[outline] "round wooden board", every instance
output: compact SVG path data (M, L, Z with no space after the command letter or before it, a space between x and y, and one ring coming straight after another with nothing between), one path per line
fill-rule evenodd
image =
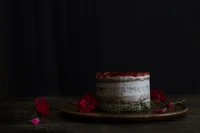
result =
M185 116L188 110L188 107L183 104L177 104L173 106L173 107L169 109L164 113L156 114L158 113L146 112L131 113L129 112L111 113L99 111L92 111L88 113L82 113L78 111L77 105L73 105L67 104L62 107L61 106L61 111L67 115L72 118L77 118L81 120L95 120L112 121L116 121L114 122L121 121L133 121L137 122L142 121L140 122L151 121L157 121L170 120L174 120L182 118Z

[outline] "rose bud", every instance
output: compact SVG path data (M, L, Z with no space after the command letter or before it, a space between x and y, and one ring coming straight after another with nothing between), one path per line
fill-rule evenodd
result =
M171 108L173 105L173 103L171 102L167 103L166 106L167 108Z

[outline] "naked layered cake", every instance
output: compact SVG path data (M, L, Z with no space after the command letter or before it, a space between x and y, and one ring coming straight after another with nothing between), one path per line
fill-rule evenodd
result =
M99 103L99 109L103 111L112 112L116 112L121 111L125 112L126 111L140 111L144 109L144 107L150 108L150 76L149 72L107 72L103 73L97 73L96 76L96 83L95 87L96 89L95 94L97 99Z

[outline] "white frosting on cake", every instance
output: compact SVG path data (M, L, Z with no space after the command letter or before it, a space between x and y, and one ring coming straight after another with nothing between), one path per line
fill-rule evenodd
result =
M128 82L112 83L98 83L96 84L96 88L106 88L105 91L104 90L101 94L99 91L97 92L99 96L119 96L120 98L121 94L119 93L124 92L123 95L124 96L133 96L148 95L149 93L149 81L145 80L146 81L136 81ZM139 90L136 89L140 88L139 89Z
M137 107L137 109L134 109L136 105L134 104L141 101L141 99L145 100L143 102L148 102L150 107L150 79L149 81L150 75L146 75L142 76L136 76L138 77L130 76L124 76L104 77L100 77L97 79L96 86L96 96L99 98L101 106L100 107L112 105L118 106L118 104L110 102L106 103L101 103L102 100L107 99L107 100L111 99L114 101L118 101L122 100L126 102L127 100L128 102L126 103L122 103L124 104L119 103L120 105L121 111L131 111L141 109L140 107ZM133 106L128 107L128 104L135 105ZM102 110L108 111L110 111L103 108L102 108ZM127 106L126 109L123 110L123 106L124 107Z
M125 80L134 79L132 80L139 79L143 79L148 78L151 76L149 75L146 75L142 76L136 76L138 77L130 76L117 76L111 77L109 76L105 77L107 76L103 77L99 77L98 79L106 79L119 80Z

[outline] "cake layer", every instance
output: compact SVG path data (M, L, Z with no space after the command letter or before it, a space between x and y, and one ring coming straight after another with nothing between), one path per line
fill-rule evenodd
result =
M149 101L145 101L141 103L137 102L133 102L128 104L110 104L102 103L98 106L100 107L102 111L111 112L121 112L119 111L126 112L131 112L129 111L133 112L131 111L135 112L136 110L136 112L144 110L145 107L145 109L150 108L150 103Z
M117 108L121 111L138 111L143 109L140 105L141 102L147 103L146 104L148 108L150 105L150 77L149 73L145 72L135 72L137 73L132 72L128 73L114 72L107 72L105 73L98 73L96 77L96 93L95 93L100 105L100 110L112 112Z
M106 77L100 77L95 80L98 82L120 82L118 81L123 82L138 81L142 81L151 79L150 78L150 76L148 75L144 75L146 76L140 76L136 77L130 76L120 76L110 77L104 76Z
M108 83L102 82L97 82L96 85L96 95L99 96L106 96L117 97L124 96L122 97L130 96L139 97L143 95L149 95L150 91L149 86L149 80L145 80L143 81L138 81L122 82L116 82L112 83L106 82Z
M100 72L96 73L96 78L109 77L116 77L120 76L125 77L129 76L136 77L142 76L149 75L149 72L105 72L103 73Z
M145 101L149 101L150 98L149 95L143 95L139 96L135 95L136 96L131 96L117 97L113 97L109 96L111 97L105 96L97 96L97 99L98 97L100 103L115 104L120 104L118 103L123 104L128 104L134 102Z

